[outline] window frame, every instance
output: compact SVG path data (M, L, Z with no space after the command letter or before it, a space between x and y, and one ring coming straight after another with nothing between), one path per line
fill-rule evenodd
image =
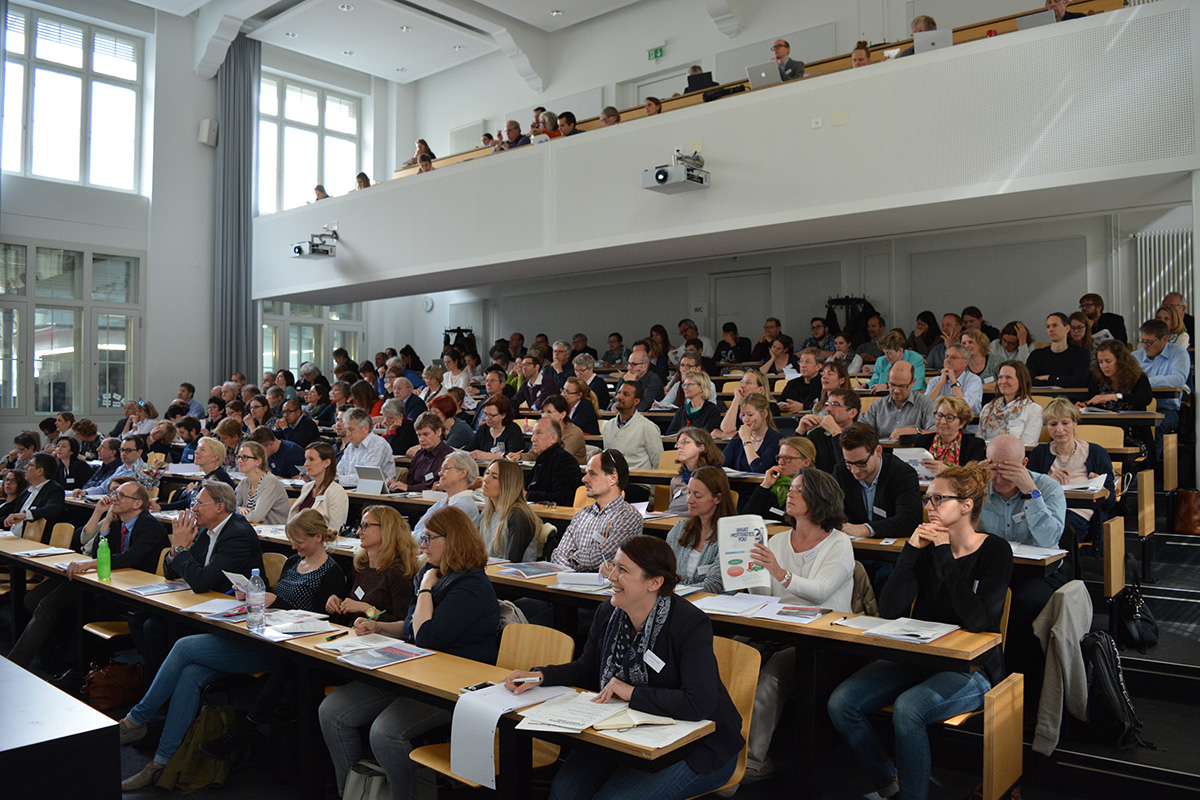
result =
M316 134L316 183L324 185L328 182L325 173L326 142L330 138L352 143L356 152L355 174L362 171L363 157L363 115L365 98L349 91L324 87L318 84L295 79L283 74L263 69L260 76L259 90L256 96L257 112L254 185L255 189L255 215L291 210L284 205L284 190L285 136L288 128ZM262 199L259 195L262 184L262 148L259 138L263 121L275 124L275 138L274 211L262 212ZM311 124L287 118L285 105L288 86L317 93L317 124ZM352 101L355 110L356 131L353 135L326 127L326 115L327 95L342 101ZM265 81L275 82L276 114L266 114L261 107L260 99Z
M9 53L4 42L0 42L0 50L6 62L20 62L24 68L21 133L21 162L19 171L4 169L4 173L69 185L85 186L103 190L133 194L142 194L142 159L144 107L144 88L147 43L144 37L65 16L13 4L8 7L8 13L23 14L25 19L25 52L21 54ZM34 76L39 69L79 78L82 82L80 110L79 162L80 172L78 181L36 174L32 171L33 161L33 146ZM93 86L95 82L132 90L135 98L132 188L125 188L91 182L91 119ZM83 32L82 67L78 68L57 62L39 58L35 55L37 23L39 19L80 28ZM131 40L135 43L137 76L133 81L93 70L96 34L110 36L119 40Z
M325 375L333 382L333 363L332 354L335 331L355 334L358 338L357 347L361 352L366 340L367 320L367 304L362 302L351 304L360 308L359 320L330 319L328 305L315 305L315 315L292 315L290 302L273 301L273 311L264 311L264 301L258 301L257 306L259 315L257 352L260 358L257 377L261 379L265 366L261 359L264 347L263 330L268 327L275 328L276 334L274 353L275 371L285 368L292 370L298 380L298 366L290 363L290 347L292 326L315 327L317 334L317 353L314 359Z

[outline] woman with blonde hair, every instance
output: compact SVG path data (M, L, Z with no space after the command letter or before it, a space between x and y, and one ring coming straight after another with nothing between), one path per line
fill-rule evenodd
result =
M761 394L766 398L772 418L780 413L779 405L774 401L768 380L763 373L755 369L750 369L743 374L719 429L713 433L726 437L731 437L735 435L741 422L740 417L741 405L747 397L753 394Z
M418 392L420 399L428 405L433 398L445 394L447 388L443 384L443 380L444 372L443 368L435 364L430 364L422 371L421 376L427 385Z
M676 410L673 418L667 430L667 435L673 435L686 428L699 427L708 430L719 427L722 417L721 411L712 400L714 392L712 381L706 373L698 370L690 370L684 373L680 388L685 400Z
M1168 343L1176 344L1186 351L1190 345L1190 335L1187 333L1183 318L1178 308L1173 306L1161 306L1156 313L1156 318L1167 324L1168 330Z
M1108 498L1091 508L1068 508L1066 512L1066 524L1075 534L1075 541L1080 542L1098 538L1102 524L1115 504L1115 479L1111 457L1102 446L1076 438L1075 432L1081 416L1077 407L1064 397L1056 397L1047 404L1043 414L1046 429L1050 436L1050 441L1039 444L1029 455L1028 469L1049 476L1063 485L1083 481L1103 475Z
M766 398L758 393L746 398L742 405L742 423L736 436L732 438L725 448L724 466L737 470L764 474L775 462L782 436L777 429Z
M812 440L804 436L797 436L781 440L775 465L768 469L759 485L755 487L744 507L744 513L760 515L770 523L779 522L790 525L793 521L786 515L787 494L794 478L802 468L815 466L817 457L815 445Z
M483 495L485 500L479 528L490 557L505 558L513 562L533 561L538 558L538 533L543 525L526 501L523 469L513 461L499 460L489 465L483 476Z
M360 543L353 560L354 569L349 578L348 590L344 597L334 594L327 598L325 609L340 624L353 625L358 618L374 618L387 622L403 620L407 615L413 594L413 579L420 567L417 547L407 522L397 510L389 506L371 505L363 510L358 529Z
M692 473L687 490L687 517L678 521L667 534L666 541L675 555L680 582L685 585L702 586L704 591L720 593L724 590L718 555L717 525L721 518L736 515L737 511L727 477L721 468L714 466L704 466Z

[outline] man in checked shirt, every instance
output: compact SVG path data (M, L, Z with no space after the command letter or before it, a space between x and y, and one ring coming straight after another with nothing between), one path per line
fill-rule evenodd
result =
M579 571L597 571L602 563L613 558L618 548L629 539L642 533L643 519L640 513L624 500L622 492L628 480L629 470L624 456L617 450L607 449L589 459L583 481L587 495L596 502L577 512L552 555L553 563Z

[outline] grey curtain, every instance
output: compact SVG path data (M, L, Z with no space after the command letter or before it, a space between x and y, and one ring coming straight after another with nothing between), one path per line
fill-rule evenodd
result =
M255 308L251 296L253 198L257 96L260 79L261 44L238 34L217 73L217 105L218 139L214 169L214 223L212 329L212 381L224 381L234 370L253 376L257 370L257 337Z

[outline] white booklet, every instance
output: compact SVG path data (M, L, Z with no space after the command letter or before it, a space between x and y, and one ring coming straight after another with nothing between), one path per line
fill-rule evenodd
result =
M1056 548L1047 548L1013 542L1009 542L1012 549L1014 557L1021 557L1035 559L1040 559L1067 553L1065 550Z
M516 728L524 730L540 730L578 733L628 708L628 703L620 700L613 700L604 704L593 703L592 698L596 697L598 693L580 692L575 694L566 693L523 712L524 719Z
M318 649L338 655L344 655L349 653L369 650L401 644L401 640L379 634L368 634L361 636L349 635L333 641L320 643L314 646Z
M770 577L765 568L752 561L751 550L756 543L766 546L768 536L766 523L760 515L738 515L718 520L718 537L720 572L725 590L734 591L756 587L769 589L771 585Z
M928 643L960 628L956 625L902 617L870 629L865 633L869 635L911 642Z
M876 627L886 624L889 620L879 617L863 615L843 617L832 624L864 631L868 631Z
M919 479L932 479L933 475L927 468L922 465L922 461L933 460L933 456L927 449L921 448L896 448L891 451L893 455L911 466L917 473Z
M730 595L715 595L696 600L693 606L710 614L718 614L740 616L750 616L762 608L774 598L766 596L743 593L738 593Z
M1100 475L1095 477L1066 484L1062 487L1064 491L1083 491L1097 493L1103 489L1106 476Z

